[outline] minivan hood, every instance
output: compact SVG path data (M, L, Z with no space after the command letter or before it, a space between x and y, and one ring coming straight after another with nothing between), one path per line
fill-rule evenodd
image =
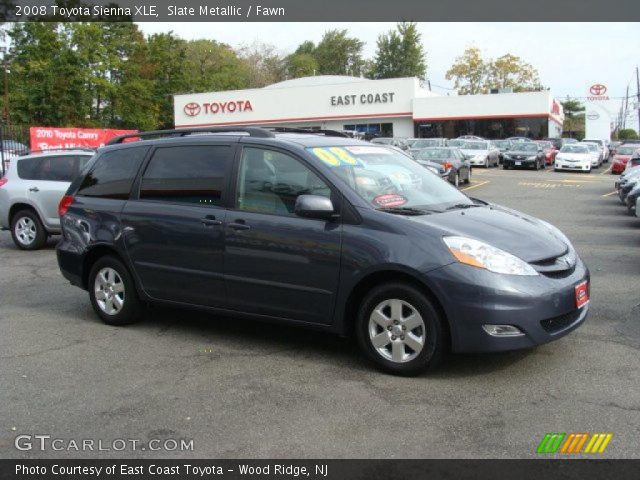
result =
M491 205L451 211L439 214L407 217L411 220L443 231L443 236L450 235L470 237L482 241L516 256L527 262L535 262L560 256L567 253L568 249L567 244L553 233L538 220L534 218L516 211L495 205Z

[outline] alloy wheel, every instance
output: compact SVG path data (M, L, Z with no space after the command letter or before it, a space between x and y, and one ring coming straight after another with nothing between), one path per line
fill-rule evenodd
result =
M31 218L27 217L20 217L14 227L15 231L15 235L18 240L22 245L29 246L35 241L37 233L36 226L35 222Z
M385 359L397 363L404 363L415 359L422 351L425 345L426 337L426 330L424 320L416 308L406 301L398 299L388 299L378 304L373 310L369 318L368 331L370 341L377 353Z
M106 267L101 269L95 277L94 288L94 292L97 305L102 311L108 315L116 315L122 310L125 300L125 289L123 281L121 277L117 271L110 267Z

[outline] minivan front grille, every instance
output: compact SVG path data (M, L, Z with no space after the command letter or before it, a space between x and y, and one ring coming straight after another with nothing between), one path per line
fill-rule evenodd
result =
M583 308L577 309L567 314L543 320L540 323L544 330L551 334L557 333L564 330L569 327L576 322L579 318L582 312L584 307Z
M573 271L577 261L576 253L570 250L569 252L557 257L549 258L535 262L531 262L531 266L539 273L549 276L555 276L565 274Z

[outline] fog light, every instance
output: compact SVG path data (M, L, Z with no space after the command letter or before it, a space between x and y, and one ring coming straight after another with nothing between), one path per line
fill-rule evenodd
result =
M484 324L483 328L485 332L492 336L508 337L523 336L524 334L521 330L514 326L510 325L498 325Z

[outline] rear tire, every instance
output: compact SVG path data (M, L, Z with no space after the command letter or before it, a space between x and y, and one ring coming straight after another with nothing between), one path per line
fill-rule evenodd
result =
M46 243L48 235L37 213L32 210L21 210L12 217L11 224L11 230L12 238L17 247L23 250L36 250L42 248Z
M134 323L140 319L142 311L142 306L137 294L134 282L128 270L120 260L113 256L104 256L95 262L90 272L88 286L91 303L96 313L105 324L120 326Z
M443 326L443 321L432 303L421 291L409 284L394 282L380 285L372 289L365 297L361 303L356 321L356 335L360 349L378 368L388 373L405 376L413 376L434 368L441 362L445 351L445 336Z

